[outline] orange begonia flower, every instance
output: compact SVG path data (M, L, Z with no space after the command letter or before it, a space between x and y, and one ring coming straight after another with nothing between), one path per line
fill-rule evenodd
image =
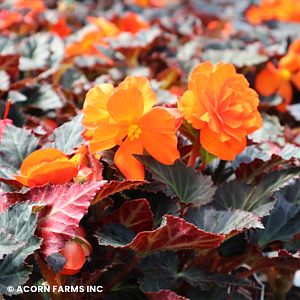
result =
M63 268L59 273L66 275L74 275L80 271L85 262L85 258L91 255L92 251L92 247L90 243L85 239L86 233L83 227L80 225L75 231L75 238L67 241L65 247L58 252L63 256L67 261Z
M129 76L114 90L110 89L112 93L109 97L97 98L103 110L99 118L95 118L95 123L99 127L95 130L91 127L94 131L89 145L92 153L113 148L117 145L120 146L115 154L114 161L116 165L127 179L132 179L143 180L145 175L143 165L131 155L134 154L143 154L144 149L151 155L160 162L166 164L172 164L175 159L179 158L179 152L177 149L177 138L175 134L181 123L182 117L175 112L159 107L152 108L157 99L155 94L146 78L134 76ZM98 93L102 95L101 84L90 94L94 96ZM95 103L87 94L87 103ZM86 114L88 105L82 111ZM86 115L87 120L92 121L89 115ZM84 118L83 125L87 124ZM106 106L106 113L104 107L104 106Z
M121 32L130 32L133 34L134 34L143 29L147 29L149 28L149 24L138 15L132 12L128 12L124 17L120 18L117 22L117 24Z
M152 89L147 79L142 77L132 76L127 76L125 80L121 82L117 88L114 88L112 84L102 84L94 87L86 94L86 98L83 107L84 118L82 122L83 126L89 131L84 134L85 138L92 135L93 131L103 124L114 123L114 121L107 110L107 101L113 94L117 89L127 89L130 87L136 87L140 89L144 96L144 113L150 110L157 100L155 93Z
M43 12L46 8L42 0L30 0L32 1L24 0L15 0L14 3L14 7L18 9L22 9L26 8L39 13Z
M67 263L63 267L62 271L59 271L60 274L69 275L73 275L79 272L84 264L85 262L85 253L83 247L78 242L74 240L69 240L71 241L66 242L66 246L61 250L59 252L63 257L67 259Z
M245 15L249 21L253 24L258 24L262 21L276 20L288 22L300 22L300 2L297 0L264 0L260 2L259 7L252 5L250 6Z
M64 184L68 182L77 175L78 171L78 167L74 163L70 162L68 157L64 153L57 149L51 148L47 149L41 149L35 151L25 158L20 168L20 175L13 175L19 182L28 187L32 187L45 184L49 182L54 185L60 184Z
M229 63L225 64L221 62L214 67L211 62L204 62L197 66L193 71L189 78L188 89L184 94L182 99L178 98L178 107L186 121L191 124L196 129L200 129L200 142L203 148L223 160L234 160L236 155L242 152L246 146L246 135L251 133L258 129L262 126L262 119L257 109L259 102L258 95L253 89L249 88L249 84L242 74L237 74L234 66Z
M64 17L60 17L56 24L52 24L50 26L49 31L50 33L54 33L58 34L61 38L64 38L71 34L72 32L71 28L66 24L66 20Z
M89 17L87 19L90 23L95 25L95 30L90 31L84 35L80 41L72 43L66 46L65 51L65 56L74 56L82 54L87 55L96 55L103 59L110 60L106 57L97 49L96 44L104 46L108 45L108 43L104 41L104 37L110 37L118 35L120 31L116 25L102 17L97 18Z
M289 49L286 55L279 60L277 69L271 61L266 64L267 68L260 71L256 78L255 84L255 88L257 92L264 96L270 96L277 92L283 97L283 102L275 107L281 112L287 112L287 106L291 103L293 95L293 89L292 84L300 90L300 38L290 45Z

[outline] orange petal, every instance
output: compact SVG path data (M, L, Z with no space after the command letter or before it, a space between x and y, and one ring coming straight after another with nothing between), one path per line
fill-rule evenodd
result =
M73 275L80 271L85 262L85 255L84 251L82 247L78 242L72 240L67 242L66 241L66 245L61 251L60 249L59 253L68 260L62 271L58 272L65 275Z
M145 131L156 133L167 134L173 134L175 133L177 129L175 127L175 117L169 113L166 109L159 107L155 107L143 116L140 119L137 123L137 125L141 128L142 132Z
M84 117L82 121L82 125L86 128L91 130L95 130L98 127L103 124L109 123L110 121L110 116L107 110L105 109L101 109L101 108L90 105L83 109Z
M203 147L205 149L210 153L215 155L222 160L226 160L233 161L237 155L243 151L245 149L246 145L246 137L241 141L236 140L232 138L228 141L224 142L220 142L213 134L208 128L205 128L200 131L200 140L201 144Z
M277 74L273 72L268 69L264 69L257 75L255 83L255 88L257 92L264 96L270 96L272 95L278 90L281 79L280 78Z
M172 115L175 117L175 128L178 129L182 123L183 119L183 117L181 113L178 109L174 108L169 108L163 107L163 109L167 111Z
M87 92L84 104L84 108L88 105L97 104L97 106L103 109L106 109L106 104L109 97L113 94L114 88L112 84L103 83L92 88Z
M279 86L278 93L281 94L287 103L288 104L290 104L293 96L293 90L290 82L286 81L282 81Z
M128 126L120 124L102 124L94 133L92 139L89 144L91 152L91 153L95 153L99 151L110 149L117 145L118 144L126 137L128 129Z
M222 87L220 84L219 79L216 74L217 73L211 73L208 79L206 87L207 101L204 102L204 104L206 108L209 112L213 109L212 108L216 107L217 102L220 97Z
M194 93L189 90L184 93L182 99L178 98L178 107L184 118L188 123L192 124L193 127L197 129L201 128L204 126L205 122L202 121L195 117L192 112L193 106L196 105L196 97ZM198 109L197 107L197 111L199 111ZM197 103L198 105L198 100Z
M176 159L180 158L180 154L177 148L177 138L175 134L163 134L148 132L141 132L140 138L144 147L149 154L157 160L162 163L168 165L173 164Z
M204 62L200 64L196 67L193 69L192 74L192 75L196 73L202 73L206 75L207 77L213 70L213 64L209 61L205 62Z
M134 87L138 88L141 92L143 96L144 104L144 113L148 112L153 106L157 101L157 98L155 93L150 84L148 79L144 77L141 77L132 75L127 77L126 77L124 81L119 84L118 88L126 89L130 87Z
M50 149L40 149L33 152L28 156L25 158L20 168L20 174L26 176L28 176L28 168L39 164L43 162L52 162L56 160L57 159L68 161L68 157L61 151L57 149L53 148L48 148Z
M144 110L144 102L143 95L140 90L135 87L131 87L125 90L119 89L111 96L107 102L107 109L109 113L113 120L117 123L122 123L127 125L131 125L136 123L140 119L143 114Z
M300 71L297 72L291 75L291 80L294 85L295 85L298 90L300 90Z
M70 182L72 178L76 176L78 172L78 169L76 165L70 162L50 162L52 163L47 163L38 168L29 174L28 179L28 186L31 187L48 183L49 182L54 185L60 184L64 184Z
M28 178L27 176L17 175L13 175L15 174L11 175L16 178L16 180L25 186L28 186Z
M114 161L116 165L122 173L126 179L133 180L144 180L145 177L143 164L136 159L131 154L143 154L143 147L139 139L135 139L132 141L127 138L117 151L114 158Z
M215 66L215 73L218 79L219 85L222 87L229 78L231 79L233 77L237 74L236 71L235 67L231 64L230 63L226 63L224 64L223 64Z

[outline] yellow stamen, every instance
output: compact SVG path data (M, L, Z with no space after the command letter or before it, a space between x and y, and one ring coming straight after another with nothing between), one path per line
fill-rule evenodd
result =
M291 74L289 70L285 69L284 69L280 71L280 75L283 80L288 81L290 80Z
M131 125L130 127L129 125L128 132L128 136L130 139L132 141L137 138L139 138L140 132L141 134L141 129L137 126L139 125Z

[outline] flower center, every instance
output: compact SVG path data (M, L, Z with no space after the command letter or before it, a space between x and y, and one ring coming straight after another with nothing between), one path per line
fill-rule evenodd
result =
M288 71L290 70L284 69L280 71L281 78L286 81L289 81L291 76L291 73Z
M140 132L141 134L141 129L137 126L139 125L131 125L130 127L129 125L128 132L128 136L130 139L132 141L137 138L139 138Z

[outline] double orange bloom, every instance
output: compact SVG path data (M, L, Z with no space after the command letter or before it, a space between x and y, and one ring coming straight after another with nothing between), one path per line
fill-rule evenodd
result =
M236 155L242 152L246 146L246 135L251 133L258 129L262 126L262 119L257 109L259 102L258 95L253 89L249 88L249 84L245 77L241 74L237 74L234 66L228 63L219 62L214 68L211 62L204 62L197 66L189 77L188 90L178 102L179 109L186 120L196 129L200 129L200 142L203 148L223 160L234 160Z
M83 110L85 117L82 122L87 131L84 136L90 139L90 149L92 153L113 148L118 145L119 147L115 154L114 161L116 165L127 179L143 180L145 175L143 165L131 154L144 154L144 149L157 160L164 164L171 164L180 157L177 147L177 138L175 134L182 121L180 113L175 109L167 109L160 107L153 107L157 100L156 95L147 79L143 77L129 76L115 88L109 84L101 84L91 89L87 94Z

